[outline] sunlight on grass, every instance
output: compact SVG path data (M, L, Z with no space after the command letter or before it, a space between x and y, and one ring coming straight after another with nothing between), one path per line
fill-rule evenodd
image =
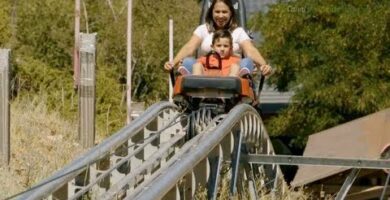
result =
M77 123L64 120L58 112L49 112L46 107L44 100L36 98L16 99L11 105L11 157L9 169L4 168L0 169L0 199L8 197L24 190L43 179L48 177L55 171L65 165L81 152L81 147L76 143L77 133Z

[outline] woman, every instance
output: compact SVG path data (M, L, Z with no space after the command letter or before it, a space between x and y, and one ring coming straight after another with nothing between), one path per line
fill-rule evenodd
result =
M195 58L190 58L199 46L200 48L200 54L203 55L207 54L211 49L212 38L214 31L218 30L227 29L231 32L233 39L233 53L236 55L240 55L244 52L245 58L240 61L240 75L252 72L255 64L259 69L263 75L267 75L271 73L271 67L266 62L259 52L252 43L250 38L242 27L238 27L233 6L230 0L213 0L212 4L207 12L206 19L206 23L197 27L189 41L182 47L175 57L172 62L166 62L164 66L165 70L171 70L180 64L179 73L186 74L192 73L192 67L196 62Z

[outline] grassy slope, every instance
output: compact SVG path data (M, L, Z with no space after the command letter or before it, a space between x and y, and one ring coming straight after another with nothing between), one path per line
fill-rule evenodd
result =
M46 107L44 100L33 99L15 100L11 106L11 158L10 169L0 168L0 199L6 198L25 190L36 183L45 178L61 167L68 163L81 153L81 147L76 143L77 133L77 122L65 121L58 112L49 112ZM308 199L302 190L295 192L292 189L283 195L283 199ZM219 199L229 199L229 188L228 181L225 176L222 182L219 194ZM201 190L197 193L196 199L206 199L206 192ZM272 198L260 191L259 194L264 199L270 199Z
M59 113L53 112L48 112L44 101L35 99L27 99L23 100L17 100L12 103L11 108L11 161L9 169L0 168L0 199L8 197L26 189L30 186L47 177L55 171L63 166L75 157L80 151L81 147L76 143L77 133L77 123L64 120Z

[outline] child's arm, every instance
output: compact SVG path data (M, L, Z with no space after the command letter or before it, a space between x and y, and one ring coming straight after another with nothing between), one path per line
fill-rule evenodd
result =
M198 62L194 64L193 67L193 75L203 75L203 64L200 62Z
M240 67L238 63L234 63L230 65L230 71L229 76L233 76L234 77L239 75Z
M239 76L240 68L241 68L240 65L240 59L241 61L240 57L234 55L230 55L230 57L228 63L226 63L229 67L229 73L226 75L231 76Z
M206 58L207 57L203 56L202 57L201 56L193 66L193 75L203 75L203 73L204 69L203 69L205 62Z

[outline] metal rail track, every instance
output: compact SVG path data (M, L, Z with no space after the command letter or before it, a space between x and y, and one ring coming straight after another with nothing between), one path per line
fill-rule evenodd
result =
M167 149L167 153L159 157L161 162L160 165L164 165L162 157L167 156L181 146L180 137L184 137L184 126L180 120L182 116L178 113L177 107L173 103L163 102L152 106L133 122L85 153L78 159L63 168L52 176L37 184L21 195L18 199L41 199L45 198L54 199L75 199L86 194L93 198L97 195L104 193L111 185L115 184L153 155L160 146ZM166 148L168 146L172 148Z
M247 152L258 153L270 155L274 154L273 148L260 117L257 112L249 105L243 104L237 106L231 110L227 116L216 126L211 127L195 137L180 149L175 158L169 166L163 169L162 173L145 183L124 199L193 199L196 191L199 185L207 186L209 199L216 199L218 186L221 179L221 170L223 162L230 164L230 196L243 195L249 192L250 199L258 199L257 192L261 188L256 188L255 182L261 182L265 176L270 184L263 184L262 187L269 187L273 196L278 195L277 188L283 188L283 178L280 169L278 165L254 165L247 163L240 163L240 154ZM244 191L244 184L248 187L248 191Z
M263 173L273 182L272 186L277 186L280 169L275 165L270 167L250 164L240 165L240 156L243 151L253 153L273 154L272 146L260 117L252 107L244 104L236 106L228 115L220 115L212 118L209 110L205 109L186 115L180 114L177 107L173 104L166 102L153 105L132 123L87 152L79 158L59 171L49 178L37 184L17 199L78 199L86 196L93 199L192 199L200 184L208 186L208 198L216 198L218 183L220 179L222 165L227 162L230 166L231 177L230 190L231 196L237 195L237 191L243 195L242 183L247 182L254 198L256 197L254 179ZM189 128L195 129L196 134L190 137L185 137ZM193 127L188 126L191 118L194 123Z
M278 165L318 165L345 166L354 168L341 187L336 199L344 199L358 174L360 168L386 169L390 168L388 160L372 160L275 155L272 145L261 118L253 107L245 104L237 105L227 114L212 117L211 110L204 109L185 115L180 113L175 105L167 102L163 102L153 105L132 123L87 152L78 159L65 167L49 178L32 187L17 199L80 199L86 197L93 199L193 199L200 185L206 187L208 199L216 199L218 195L217 189L223 177L227 177L230 186L229 193L231 197L238 195L242 198L259 199L259 191L269 191L272 199L279 199L284 192L285 186L283 176ZM387 190L383 189L382 196L385 196ZM384 187L387 187L390 174Z

